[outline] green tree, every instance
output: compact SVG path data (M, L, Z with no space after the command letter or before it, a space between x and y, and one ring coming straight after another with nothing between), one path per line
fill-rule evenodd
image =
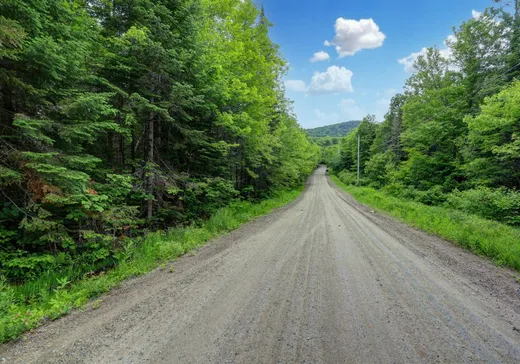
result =
M463 98L465 90L460 82L460 75L450 70L448 61L441 56L438 50L430 48L425 56L420 56L416 65L418 72L407 80L407 99L403 107L403 117L401 139L403 149L408 158L403 162L396 177L406 184L421 189L428 189L435 185L443 185L447 188L453 188L461 179L460 165L462 157L460 151L460 147L466 132L466 126L463 122L463 118L468 108Z
M518 81L496 95L487 98L482 106L482 110L480 114L474 117L469 116L464 120L468 123L469 133L467 152L468 161L465 167L469 178L476 184L491 186L504 186L517 189L520 187L520 86Z

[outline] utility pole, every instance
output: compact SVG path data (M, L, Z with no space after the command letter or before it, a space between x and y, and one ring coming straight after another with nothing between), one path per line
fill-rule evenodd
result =
M359 185L360 177L360 134L358 131L358 145L357 152L358 150L357 161L357 185Z

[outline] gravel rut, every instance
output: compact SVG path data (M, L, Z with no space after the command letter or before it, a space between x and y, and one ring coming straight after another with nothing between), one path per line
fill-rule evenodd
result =
M490 262L444 241L408 227L358 204L332 184L321 167L311 177L305 191L299 199L285 207L243 226L229 235L214 241L193 256L187 256L175 262L175 273L162 268L146 276L125 282L122 287L104 296L101 308L76 312L36 329L21 340L0 347L0 357L3 362L22 363L462 363L520 363L520 285L515 280L516 273L495 266Z

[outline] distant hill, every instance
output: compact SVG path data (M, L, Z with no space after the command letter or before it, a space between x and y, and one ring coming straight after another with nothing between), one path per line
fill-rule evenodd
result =
M306 130L309 135L316 138L329 136L334 137L342 137L346 135L353 129L357 127L361 122L359 121L349 121L340 123Z

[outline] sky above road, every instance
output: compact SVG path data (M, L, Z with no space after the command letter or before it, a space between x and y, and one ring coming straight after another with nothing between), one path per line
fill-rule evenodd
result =
M400 0L396 1L380 0L349 1L345 0L258 0L264 5L267 16L274 25L271 31L272 39L280 45L281 52L289 64L289 71L285 78L287 96L294 101L294 109L302 126L309 128L351 120L359 120L369 113L381 120L386 112L391 98L397 92L401 92L406 79L413 71L412 65L417 53L425 47L435 46L442 51L446 49L445 40L453 33L452 29L486 8L493 5L492 0Z

